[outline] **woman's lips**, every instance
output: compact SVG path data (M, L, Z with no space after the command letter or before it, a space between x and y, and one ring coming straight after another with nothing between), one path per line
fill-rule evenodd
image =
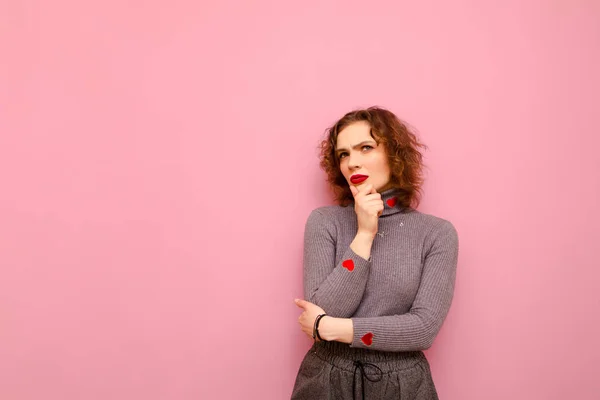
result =
M352 176L351 177L350 179L353 184L357 184L361 183L367 179L368 177L369 176L357 174Z

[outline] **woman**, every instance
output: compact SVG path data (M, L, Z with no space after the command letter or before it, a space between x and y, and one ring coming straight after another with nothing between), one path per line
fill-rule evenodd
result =
M430 347L448 312L453 296L458 250L457 232L449 221L416 211L423 182L421 144L413 133L391 112L381 108L373 107L348 113L327 130L328 136L322 143L321 164L336 195L338 206L321 207L311 213L306 222L304 256L304 300L295 299L296 304L304 310L298 319L302 330L316 341L301 363L292 394L293 400L308 399L438 399L428 363L422 351Z

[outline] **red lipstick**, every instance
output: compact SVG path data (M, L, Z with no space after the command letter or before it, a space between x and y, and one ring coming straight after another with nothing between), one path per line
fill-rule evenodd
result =
M367 179L369 177L366 175L356 174L351 176L350 180L353 184L357 184L361 183Z

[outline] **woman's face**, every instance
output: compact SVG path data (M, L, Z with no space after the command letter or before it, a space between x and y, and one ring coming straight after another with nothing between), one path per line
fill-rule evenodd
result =
M371 126L365 121L359 121L345 127L338 135L336 146L336 152L340 161L340 169L348 184L358 187L368 183L372 184L377 192L382 192L390 188L389 184L390 180L390 169L386 152L383 144L378 144L370 134Z

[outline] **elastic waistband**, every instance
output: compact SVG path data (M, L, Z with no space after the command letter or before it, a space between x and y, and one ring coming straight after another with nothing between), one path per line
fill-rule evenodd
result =
M427 361L422 351L400 352L388 352L359 348L353 348L346 344L333 341L331 342L316 342L311 349L320 358L339 368L352 372L355 370L355 362L359 361L376 365L384 373L388 373L414 367L420 362Z

